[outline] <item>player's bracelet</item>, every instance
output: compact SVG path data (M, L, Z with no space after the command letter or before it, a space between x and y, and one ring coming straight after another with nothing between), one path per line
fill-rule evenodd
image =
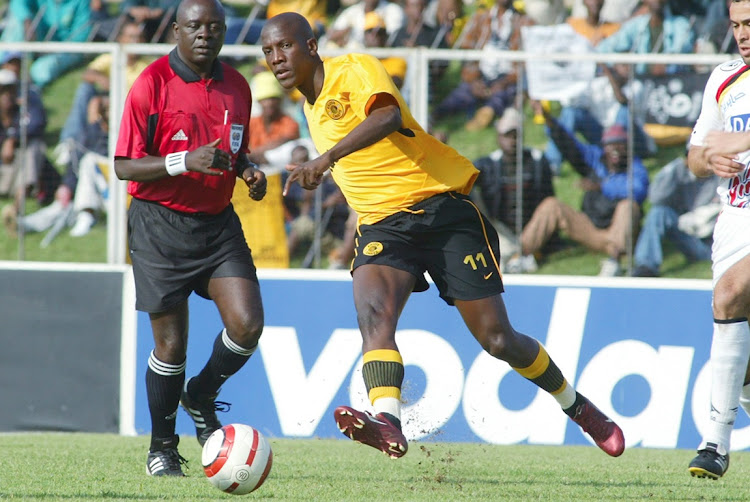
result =
M178 152L171 153L166 155L165 160L165 166L167 173L171 176L176 176L183 173L187 172L187 168L185 160L188 151L187 150Z

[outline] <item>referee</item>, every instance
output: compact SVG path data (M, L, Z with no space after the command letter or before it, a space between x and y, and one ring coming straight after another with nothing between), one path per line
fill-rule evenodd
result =
M266 176L246 159L251 101L249 85L240 73L217 59L224 42L226 28L224 8L217 0L182 0L172 27L176 48L147 67L133 85L126 100L115 155L115 171L119 179L128 180L128 193L133 197L128 212L129 246L136 288L136 309L149 313L155 346L149 357L146 384L152 427L151 443L147 459L147 473L154 476L183 476L175 426L176 411L180 402L193 419L199 444L203 444L211 433L221 426L214 412L225 403L214 401L223 382L244 365L256 348L265 321L256 270L238 218L230 202L237 176L248 185L250 198L261 201L266 192ZM186 381L185 374L188 333L188 298L192 291L216 303L225 327L215 339L210 357L200 373Z

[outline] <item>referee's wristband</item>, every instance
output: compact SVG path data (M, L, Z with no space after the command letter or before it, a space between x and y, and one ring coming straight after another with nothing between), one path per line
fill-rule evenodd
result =
M185 160L188 150L183 151L171 153L166 155L165 160L165 166L167 173L171 176L176 176L181 174L187 172L187 168Z

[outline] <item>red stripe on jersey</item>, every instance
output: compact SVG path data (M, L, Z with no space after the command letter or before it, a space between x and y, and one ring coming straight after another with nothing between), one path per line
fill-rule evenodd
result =
M721 97L725 90L735 82L746 72L750 70L750 66L744 65L741 69L729 77L720 85L718 89L715 97L718 104Z

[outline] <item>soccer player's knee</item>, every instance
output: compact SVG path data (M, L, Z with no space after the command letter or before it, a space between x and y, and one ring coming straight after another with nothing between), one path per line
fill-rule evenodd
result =
M509 353L509 345L506 338L503 334L498 332L485 337L484 338L481 343L485 351L493 357L504 361L508 359Z
M393 319L397 318L398 313L395 310L395 306L389 304L385 302L371 301L357 303L357 314L358 324L363 335L369 332L376 331L386 323L391 324Z
M262 320L250 317L246 317L239 322L233 324L231 327L227 326L227 331L233 341L245 349L249 349L257 345L263 330L264 325Z
M725 275L714 289L713 296L713 303L714 317L718 319L728 319L738 317L744 317L748 316L748 299L745 293L745 289L740 281L733 280Z
M177 337L165 337L156 341L155 354L160 361L171 364L177 364L184 360L187 352L187 346L184 339Z

